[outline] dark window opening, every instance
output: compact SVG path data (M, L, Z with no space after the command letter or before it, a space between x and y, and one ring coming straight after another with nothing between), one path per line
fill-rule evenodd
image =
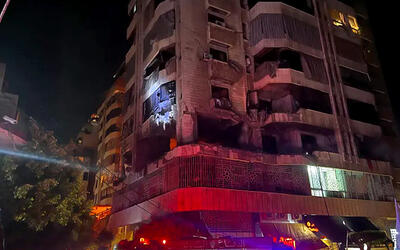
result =
M363 122L370 123L375 125L379 125L379 117L374 105L366 103L365 103L351 99L347 99L348 110L350 118L356 120Z
M145 71L144 76L145 78L150 76L153 72L157 70L160 71L166 68L168 62L175 57L175 46L171 46L171 47L161 50L146 68Z
M273 136L263 136L262 138L263 152L271 154L276 154L278 153L277 144L276 138Z
M216 49L214 48L210 48L210 54L212 58L219 61L226 62L228 61L228 57L227 53L221 50Z
M329 95L326 93L320 91L305 87L291 86L286 95L282 95L282 97L276 98L271 101L272 105L272 113L293 113L297 112L299 108L314 110L320 112L331 114L332 112Z
M204 142L214 144L218 144L223 146L236 148L240 148L240 146L238 138L240 137L242 124L233 125L230 120L220 119L214 119L202 116L198 116L198 137L199 142Z
M121 112L125 113L130 105L133 104L134 100L134 96L133 92L134 94L133 88L135 87L131 86L133 87L130 87L128 91L127 90L124 96L123 111Z
M112 119L121 115L121 110L122 112L121 108L118 108L114 109L111 111L110 112L107 116L106 118L106 122L110 120L111 119Z
M113 125L109 127L106 131L105 136L106 137L110 134L114 132L118 132L120 130L117 125L113 124Z
M247 30L247 24L246 23L242 23L242 27L243 37L246 41L248 39L247 32L248 28Z
M280 53L279 62L279 68L289 68L300 71L303 71L301 61L301 57L299 53L294 51L289 50L285 50Z
M124 139L130 135L132 134L133 130L134 120L132 115L123 125L122 136Z
M248 9L248 5L247 0L240 0L240 4L241 8L246 9Z
M271 50L265 51L259 54L254 57L254 61L256 70L257 71L260 66L264 65L269 63L275 65L276 68L288 68L300 71L303 71L301 56L299 53L291 50L273 49Z
M212 98L214 99L216 108L225 109L231 109L231 104L229 96L229 90L226 88L212 86Z
M229 13L229 12L219 8L216 8L212 6L210 6L209 9L209 11L213 14L223 17L228 15Z
M382 129L382 133L385 137L386 136L394 138L398 136L397 131L396 133L395 127L392 122L387 121L383 120L380 120L380 126Z
M313 15L314 14L314 10L312 2L312 0L283 0L279 1L296 8L301 10L305 12ZM275 0L248 0L248 4L249 8L253 8L258 2L278 2Z
M368 74L359 72L345 67L340 67L341 74L343 83L346 85L365 90L369 90L371 89L370 84L370 82Z
M260 111L264 111L268 114L271 114L272 112L272 103L271 101L267 101L260 99L258 103L258 110Z
M210 13L208 13L208 22L210 22L218 25L221 26L225 27L225 22L224 18L218 16Z
M301 140L303 149L303 153L305 153L312 154L318 147L316 138L314 136L302 134L301 136Z
M83 175L83 181L88 181L89 179L89 173L88 172L84 172Z
M301 88L300 91L298 98L300 103L300 107L317 111L325 113L332 114L332 111L330 101L329 94L316 90L309 88Z

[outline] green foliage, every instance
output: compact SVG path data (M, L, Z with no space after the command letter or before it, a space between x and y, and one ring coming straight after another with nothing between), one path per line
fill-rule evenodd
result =
M62 245L75 245L74 249L79 249L76 244L83 240L88 241L91 237L91 231L92 219L89 215L91 203L87 201L85 184L82 179L82 171L51 162L46 162L0 155L0 208L2 209L1 220L7 235L9 249L18 249L24 247L28 249L40 249L39 244L46 244L46 239L41 238L40 243L36 240L44 235L49 240L55 237L58 242L50 241L55 247L50 249L57 249L56 244ZM71 160L66 151L59 145L51 132L45 131L32 124L31 132L32 140L21 150L34 154L53 158ZM34 243L36 247L28 246Z

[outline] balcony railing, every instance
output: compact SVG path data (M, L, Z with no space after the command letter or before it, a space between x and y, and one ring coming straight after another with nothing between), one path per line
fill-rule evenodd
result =
M250 191L255 191L312 196L306 164L276 165L270 165L258 162L242 161L212 157L214 156L198 155L196 156L186 156L176 157L168 162L161 168L153 172L115 193L113 197L113 212L117 212L132 206L146 201L158 196L180 188L206 187ZM360 183L349 179L344 197L355 199L367 199L370 197L357 195L362 191L364 192L365 186L360 187ZM392 197L390 188L391 182L386 186L382 184L381 188L384 195L377 195L372 197L383 197L382 200ZM379 179L381 175L365 174L365 176L375 176Z

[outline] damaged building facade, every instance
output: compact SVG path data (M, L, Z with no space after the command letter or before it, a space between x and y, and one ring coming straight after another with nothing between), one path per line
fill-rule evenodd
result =
M292 239L298 247L308 241L319 241L323 235L328 237L327 244L333 247L344 243L347 231L382 230L389 243L391 229L395 228L393 173L390 150L375 150L382 145L390 145L396 136L391 109L365 13L350 1L324 0L297 0L277 1L233 0L130 0L128 11L131 21L127 31L127 38L130 44L122 76L125 80L121 122L120 145L114 171L119 171L114 194L106 197L112 206L112 213L108 220L108 229L131 231L154 216L169 214L189 214L207 229L207 234L214 238L229 236L236 238L261 237ZM339 233L331 236L322 228L331 220ZM308 238L295 233L297 231L310 232ZM104 120L107 114L103 112L99 118Z

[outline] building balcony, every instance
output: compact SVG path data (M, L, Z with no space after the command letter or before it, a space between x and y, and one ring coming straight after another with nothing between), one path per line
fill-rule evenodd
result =
M234 10L234 6L230 3L228 1L222 0L209 0L208 2L210 6L212 6L218 9L224 10L224 11L228 12L232 12Z
M322 57L322 48L321 46L317 20L314 16L296 8L280 2L258 2L250 11L250 37L251 53L255 55L267 48L288 48L297 51L301 51L307 54L318 57ZM271 25L266 26L265 23L270 23ZM306 34L302 32L306 30Z
M149 80L144 80L145 82L144 84L146 87L145 91L142 96L143 100L145 100L151 96L154 92L154 91L158 89L164 84L168 82L175 81L176 77L176 62L174 59L170 64L166 66L166 68L161 70L158 72L154 72L150 78L149 76Z
M104 129L105 131L113 125L119 125L119 127L122 123L122 117L118 116L119 117L115 117L111 119L108 121L107 122L104 127Z
M194 210L207 210L213 207L217 210L244 209L239 211L264 212L278 212L273 209L297 209L292 204L303 204L301 212L295 212L295 210L286 211L287 213L327 215L327 208L330 214L345 216L371 216L374 212L382 215L393 216L393 205L388 197L392 194L392 190L387 190L390 183L382 184L382 194L371 196L364 193L367 187L358 187L354 179L346 179L347 190L343 198L313 197L311 191L307 165L316 165L320 163L324 166L343 168L348 167L354 169L356 173L380 177L370 172L380 172L384 174L391 170L387 163L362 160L360 165L340 162L340 157L336 154L324 152L316 152L314 161L302 156L269 155L205 144L181 146L167 153L162 160L147 165L147 175L115 193L113 197L113 213L124 210L137 204L146 204L156 210L161 209L177 212L190 208ZM181 199L176 203L163 203L162 199L173 193L195 192L189 190L199 190L198 195ZM264 201L262 197L275 197L267 207L254 209L250 207ZM219 193L219 201L214 200L210 205L202 192L207 193L212 196L214 192ZM322 210L315 210L314 204L321 204ZM372 208L365 207L367 204L377 206ZM323 205L325 198L328 208ZM236 195L228 199L232 193ZM274 207L278 200L278 208ZM361 172L367 169L369 173ZM221 203L231 204L225 206ZM152 203L147 201L152 199Z
M331 114L324 113L313 110L300 108L296 113L273 113L266 119L265 125L268 125L276 123L294 123L307 125L329 129L333 130L336 128L335 123L334 116ZM377 125L372 124L354 120L350 121L353 133L367 136L371 137L378 138L382 135L382 129Z
M136 46L134 43L129 49L125 57L125 61L127 65L135 54L136 50Z
M256 72L255 75L256 80L254 83L254 90L262 90L259 92L261 97L263 96L267 97L274 96L290 84L296 85L313 89L318 90L322 92L329 93L329 85L306 77L303 72L288 68L278 68L275 70L274 77L271 77L271 72L267 70L269 68L261 66ZM344 85L344 91L347 98L349 98L374 105L375 103L375 99L374 95L370 92L356 88Z
M208 61L211 69L211 80L214 80L223 82L228 84L232 84L239 81L244 75L244 71L242 66L229 62L224 62L217 60L212 59Z
M133 17L131 20L131 21L127 29L127 38L128 40L130 36L134 30L136 26L137 22L137 18Z
M226 27L221 26L213 23L209 23L208 27L209 31L209 40L224 44L230 47L234 46L236 45L238 41L237 36L235 31Z
M149 219L153 215L160 215L164 213L199 211L219 211L242 212L292 214L303 214L357 217L384 217L395 218L394 202L389 202L333 198L327 198L308 196L294 195L264 192L259 192L202 187L192 188L178 189L158 196L138 204L138 206L128 206L120 211L114 210L110 218L108 226L111 229L126 225L139 223Z
M176 43L176 34L175 30L174 30L171 35L166 38L154 41L154 43L150 44L151 48L145 48L146 50L147 56L148 57L144 58L143 65L148 65L160 51L164 48L165 48L169 47L175 43Z
M106 136L105 135L104 141L103 143L105 144L111 140L111 139L118 138L121 136L121 132L119 131L115 131L113 132L112 132Z
M152 16L150 21L144 31L144 35L146 35L152 30L154 25L155 25L162 15L166 13L175 9L175 2L171 0L163 0L157 7L154 12L154 15Z
M115 148L107 149L109 150L105 151L103 158L104 159L105 159L110 156L115 154L119 154L120 152L120 148L116 146Z

